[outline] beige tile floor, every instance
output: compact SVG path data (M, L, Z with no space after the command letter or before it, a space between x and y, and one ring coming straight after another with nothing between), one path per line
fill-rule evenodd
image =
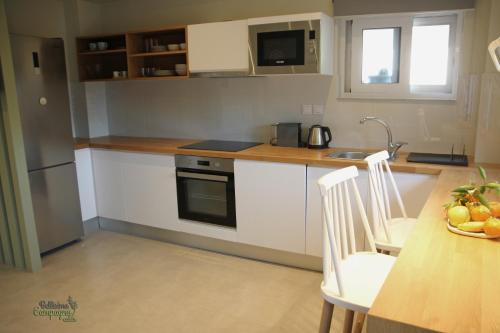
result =
M82 241L43 258L43 271L34 274L0 268L0 332L215 332L318 332L322 301L319 291L319 287L322 277L320 273L234 257L111 232L100 231ZM78 303L74 324L32 315L33 308L40 300L47 299L63 302L71 295ZM334 311L334 332L341 331L340 321L344 314L340 308Z

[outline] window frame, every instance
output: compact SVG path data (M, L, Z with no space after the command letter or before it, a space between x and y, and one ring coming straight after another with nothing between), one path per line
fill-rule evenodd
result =
M408 17L398 17L382 18L368 18L361 20L353 20L352 31L351 90L358 93L385 93L390 92L394 94L402 94L407 92L403 82L409 80L409 55L407 54L408 46L408 36L411 26ZM400 28L399 57L399 74L398 82L394 83L383 83L379 84L375 83L365 84L362 83L362 72L363 40L363 31L370 29L381 29L383 28Z
M374 99L392 99L409 100L413 99L434 100L457 100L458 73L460 61L461 44L463 37L463 29L464 12L469 10L455 10L453 11L423 12L365 15L336 17L336 26L339 50L339 98ZM450 23L442 19L456 18L454 26L450 25L449 53L448 62L448 74L450 78L447 85L439 89L435 86L410 86L411 50L412 31L415 20L418 25L433 25L442 22ZM399 83L385 84L361 84L362 66L362 31L361 27L370 28L384 28L401 27ZM354 78L359 78L358 83ZM432 24L424 24L431 21ZM420 20L423 24L418 24Z
M457 62L455 60L458 55L455 52L455 45L457 41L457 26L458 18L455 13L450 15L436 16L415 16L413 19L413 26L449 25L450 27L450 36L448 46L448 56L447 79L447 84L442 86L430 85L412 85L409 81L410 88L410 92L414 94L432 94L451 93L453 89L454 74L456 67L453 65ZM411 49L410 54L411 56Z

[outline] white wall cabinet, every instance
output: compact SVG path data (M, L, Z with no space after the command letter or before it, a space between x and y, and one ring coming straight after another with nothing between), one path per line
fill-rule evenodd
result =
M337 168L311 167L307 167L307 207L306 230L306 254L316 256L322 256L322 231L321 208L321 199L317 182L319 178ZM408 173L393 172L397 184L407 211L409 217L417 218L435 184L437 177L432 175ZM370 219L371 214L369 197L368 176L367 170L359 169L359 176L356 180L367 213ZM361 223L361 219L355 208L353 211L355 224L357 248L360 250L364 248L364 231ZM391 209L394 216L401 216L400 210L394 197L391 197ZM351 199L351 203L355 206L355 201Z
M96 217L97 215L96 201L95 196L94 179L91 150L88 148L82 149L75 150L75 160L80 201L81 206L82 220L85 221Z
M100 150L93 150L93 158L96 186L97 207L99 216L131 222L170 230L177 220L177 205L174 156L168 155L134 153Z
M201 73L221 72L232 73L248 73L249 69L248 46L248 29L247 20L240 20L236 21L231 21L189 25L187 29L188 36L189 56L189 69L192 74Z
M240 160L235 160L235 183L236 205L238 238L240 242L274 249L305 254L305 228L306 172L306 165Z

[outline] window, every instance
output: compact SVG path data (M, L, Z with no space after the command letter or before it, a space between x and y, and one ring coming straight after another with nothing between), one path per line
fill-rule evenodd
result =
M397 83L399 80L399 54L400 28L381 28L379 29L367 29L363 30L362 35L362 84L380 83Z
M343 97L395 98L400 99L414 98L447 99L454 99L456 94L457 63L456 59L457 39L456 32L461 13L445 14L424 14L410 15L379 15L371 17L360 17L342 20L341 33L345 35L342 46L345 60L342 72L342 81Z
M451 84L452 78L453 60L453 41L450 35L455 35L455 25L456 17L452 16L446 16L445 17L415 18L413 21L411 54L410 77L410 90L414 92L432 92L451 93L452 88Z

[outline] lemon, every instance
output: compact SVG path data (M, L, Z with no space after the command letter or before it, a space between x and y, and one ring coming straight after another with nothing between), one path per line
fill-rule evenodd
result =
M469 222L471 218L470 215L468 208L464 206L454 206L456 207L449 208L447 212L447 214L449 221L451 225L456 227L460 224L464 223Z

